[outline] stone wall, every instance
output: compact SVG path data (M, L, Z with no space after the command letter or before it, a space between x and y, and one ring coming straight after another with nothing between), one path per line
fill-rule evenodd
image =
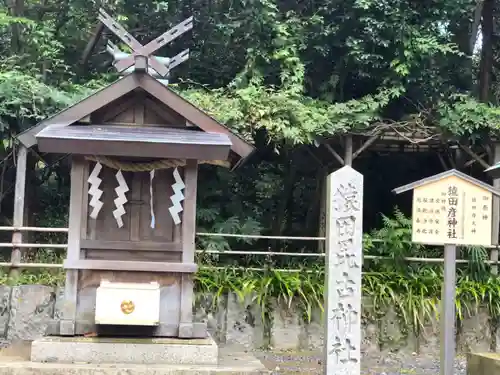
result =
M270 346L275 349L291 350L310 349L321 349L323 333L320 311L312 311L312 323L306 324L302 317L303 313L297 308L288 309L275 305L264 323L258 306L249 299L241 304L233 294L225 297L216 310L207 307L209 298L202 298L196 310L197 319L206 319L213 335L219 342L243 344L247 347L256 349ZM62 290L42 285L25 285L12 287L0 286L0 339L4 344L15 340L32 340L43 335L49 320L60 317L60 307L62 299ZM417 338L412 333L404 334L405 329L400 327L396 314L390 311L377 322L363 322L363 346L365 351L439 352L438 324L431 325ZM496 349L499 332L492 332L486 313L480 313L463 321L462 327L457 335L458 350L462 352Z

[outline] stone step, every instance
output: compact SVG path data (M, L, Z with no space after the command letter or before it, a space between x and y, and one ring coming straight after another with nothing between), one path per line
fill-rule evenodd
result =
M67 363L45 362L33 362L29 360L32 355L31 349L31 343L25 342L0 350L0 375L125 375L169 375L173 374L186 375L238 374L245 375L256 375L271 374L270 370L265 367L260 360L240 346L219 347L218 352L217 364L194 365L190 364L153 364L148 360L142 364L120 363ZM172 345L173 339L155 339L159 348L166 345ZM116 350L120 353L120 344L111 340L104 340L106 345L112 344L116 346ZM197 346L192 340L182 345L185 349L188 345ZM153 344L139 344L134 345L144 345L139 351ZM126 352L121 352L125 356L131 353L131 348ZM93 340L81 340L87 344ZM102 354L94 353L102 359ZM90 353L85 353L83 357L88 357ZM43 343L42 348L48 346Z
M145 338L112 338L90 337L62 337L52 336L34 340L31 347L31 361L42 363L67 363L110 364L116 363L125 364L204 365L217 365L219 349L215 341L210 337L203 339Z
M171 365L122 365L118 364L114 365L110 364L95 365L83 364L66 364L23 362L0 362L0 375L107 375L182 375L221 375L225 374L242 375L252 375L271 374L271 371L267 370L262 366L255 366L253 363L245 364L245 359L232 365L227 365L221 364L217 366Z

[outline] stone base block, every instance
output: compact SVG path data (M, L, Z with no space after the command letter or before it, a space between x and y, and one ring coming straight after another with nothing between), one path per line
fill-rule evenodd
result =
M87 364L41 363L29 361L29 351L13 348L7 352L0 353L0 375L121 375L125 374L130 375L213 375L231 374L252 375L271 374L271 371L266 369L261 362L242 348L236 348L232 347L220 348L218 365L176 365L140 364Z
M207 322L194 322L192 323L170 324L161 323L157 326L148 327L140 326L127 326L127 334L136 336L153 337L174 337L200 339L208 337ZM125 336L123 333L123 326L113 325L97 325L92 321L84 321L82 320L74 322L67 320L58 320L54 319L47 322L47 327L45 331L45 335L52 336L68 336L83 335L88 332L98 332L102 335L116 337Z
M467 356L467 375L500 375L500 354L494 353L469 353Z
M60 363L117 364L158 364L193 365L218 365L218 346L211 337L204 339L177 339L137 338L65 337L46 337L32 342L31 353L31 361L42 363Z

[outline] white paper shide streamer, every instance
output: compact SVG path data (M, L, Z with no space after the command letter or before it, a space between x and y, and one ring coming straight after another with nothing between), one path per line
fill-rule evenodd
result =
M150 225L151 229L154 229L155 227L155 218L153 202L154 202L153 193L153 182L155 175L155 171L154 169L150 171L150 207L151 221Z
M183 208L181 204L185 197L182 191L185 187L185 185L179 173L177 168L175 168L173 174L175 182L172 186L174 193L170 198L173 204L173 206L169 208L170 213L175 224L177 225L181 223L181 219L179 213L183 211Z
M102 179L98 177L102 169L102 165L98 162L97 162L94 167L87 181L91 185L87 193L92 197L88 205L93 208L90 214L90 217L95 220L97 218L100 211L103 205L103 203L100 199L103 193L103 190L99 189L100 183L101 185Z
M123 222L122 217L126 212L124 208L124 204L128 201L125 193L129 191L129 188L120 169L116 174L116 178L118 185L115 190L117 197L114 201L116 208L113 212L113 216L114 216L119 228L123 228Z

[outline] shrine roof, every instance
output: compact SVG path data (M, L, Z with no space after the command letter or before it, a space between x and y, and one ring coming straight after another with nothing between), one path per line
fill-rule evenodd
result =
M134 71L104 88L43 121L18 135L18 139L25 147L31 147L37 144L37 134L50 125L55 125L59 127L66 127L75 123L98 110L137 89L143 90L180 115L192 124L205 132L225 134L231 142L231 150L242 159L246 158L254 151L254 147L239 136L194 105L154 78L146 73Z
M477 186L488 191L497 196L500 196L500 191L492 186L455 169L450 170L425 178L403 186L396 188L392 190L393 193L398 194L432 183L438 182L440 180L453 176L457 177Z
M180 158L204 160L227 160L232 143L227 134L206 132L198 130L191 130L180 128L141 127L108 125L81 125L63 126L59 124L54 124L48 126L36 135L38 146L41 152L63 153L87 155L125 156L136 157L171 158Z

